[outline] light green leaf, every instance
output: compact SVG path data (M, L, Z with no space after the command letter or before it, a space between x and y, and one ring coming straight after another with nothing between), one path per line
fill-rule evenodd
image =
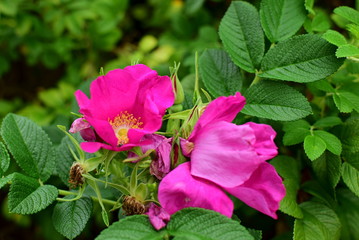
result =
M310 134L310 130L311 126L310 125L307 121L303 120L296 120L298 121L291 122L287 122L283 124L284 135L283 138L283 143L285 146L289 146L297 144L303 142L306 136Z
M359 197L359 171L353 167L348 163L344 162L342 166L342 177L344 182L348 187L355 195Z
M3 176L4 174L7 170L10 164L10 157L5 146L1 141L0 144L0 176Z
M254 240L254 238L244 227L240 225L238 221L233 220L217 212L209 210L198 208L187 208L178 212L171 216L171 219L167 226L167 231L173 236L177 236L183 239L197 239L220 240L226 239L227 240Z
M304 117L312 113L311 108L306 98L300 93L296 90L282 83L267 80L263 80L249 88L244 94L246 98L246 104L242 112L243 113L253 116L275 120L286 121L290 121L299 119Z
M305 137L304 142L304 148L305 152L309 159L313 161L322 155L326 148L326 144L320 137L313 135L309 135Z
M337 216L334 211L323 204L312 202L305 202L300 205L303 211L304 215L303 219L296 219L294 226L294 233L293 240L336 240L340 238L340 232L341 224Z
M1 134L9 150L21 168L30 176L36 178L40 178L44 183L50 176L54 169L55 159L54 152L52 148L52 144L48 136L42 129L29 119L21 116L10 113L4 118L1 129Z
M14 173L13 173L11 174L10 174L4 177L0 178L0 189L6 185L6 184L11 183L12 179L14 175Z
M347 44L347 41L345 37L340 33L336 31L332 30L327 30L322 36L323 38L332 44L336 45L337 46L341 46ZM337 57L339 57L338 55Z
M350 44L346 44L346 45L339 46L337 50L336 51L336 56L339 57L348 57L359 56L359 48L356 46Z
M100 233L96 240L118 240L119 238L122 240L135 240L139 239L144 240L159 240L163 239L161 232L157 232L152 226L147 216L141 215L136 215L127 217L126 218L114 223L109 227Z
M355 24L359 25L359 12L356 10L350 7L346 6L342 6L334 9L334 13L337 14L342 17L346 19L351 22L355 23Z
M295 34L300 28L304 22L306 18L306 12L304 6L304 0L262 0L260 10L261 23L265 33L268 38L271 42L276 42L281 41L287 39Z
M341 119L339 117L333 116L328 116L330 117L325 117L320 119L313 124L315 127L320 128L331 127L342 124L343 123Z
M313 8L314 6L314 0L305 0L305 6L306 10L312 14L315 14L315 12Z
M343 240L354 240L358 239L359 233L358 223L359 221L359 198L352 193L346 189L340 189L337 191L338 207L337 213L340 219L342 227L341 238Z
M354 167L359 171L359 118L356 118L352 117L347 120L343 125L343 126L340 138L342 142L343 146L343 153L342 153L344 160Z
M325 153L321 155L318 159L312 162L312 166L314 171L322 185L329 185L330 188L334 189L336 185L337 185L340 179L341 160L339 156L333 154L327 151Z
M53 214L52 218L55 229L67 238L72 239L79 235L85 227L91 215L92 211L92 200L88 197L83 197L75 201L65 202L60 202L56 204ZM68 196L64 198L70 199L68 198L73 198L72 196Z
M254 73L256 68L258 68L261 62L264 52L264 35L261 26L258 12L254 6L244 1L233 1L221 21L219 28L219 35L223 43L225 49L229 54L235 64L246 71Z
M334 135L328 132L320 130L316 130L315 132L314 130L314 135L319 137L325 142L326 146L327 149L334 154L339 155L341 154L342 149L342 145L340 140Z
M344 110L352 109L348 112L351 112L353 108L354 109L358 112L359 112L359 95L356 94L349 91L338 89L340 90L337 90L335 95L334 94L334 99L335 103L341 112L346 112ZM337 105L336 98L336 96L339 97L340 101ZM340 103L345 105L344 106L345 106L343 111L342 111L343 107L342 108L341 110L340 106L341 107Z
M284 179L283 183L286 189L286 194L280 203L280 210L285 213L296 218L302 218L303 216L302 211L297 202L297 193L300 187L300 170L298 161L292 158L285 156L279 156L275 158L270 162L275 168L279 175Z
M12 183L10 187L9 198L9 211L13 213L24 214L32 214L38 212L42 210L48 206L55 200L58 195L58 191L57 188L51 185L44 185L40 186L39 182L35 179L18 173L12 177Z
M337 59L335 55L336 47L320 37L320 36L312 34L306 34L293 37L285 41L279 43L268 51L264 57L262 62L261 69L262 73L258 75L262 77L305 83L303 82L312 82L327 77L336 71L343 63L344 59Z
M199 66L202 77L202 80L207 90L215 97L232 95L236 92L240 91L242 86L243 78L238 67L233 63L226 52L222 50L218 49L209 49L203 53L199 60Z

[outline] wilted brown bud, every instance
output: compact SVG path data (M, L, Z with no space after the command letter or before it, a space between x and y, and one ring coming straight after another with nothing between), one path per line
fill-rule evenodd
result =
M83 185L84 183L84 178L82 175L84 172L84 170L80 163L75 163L71 166L69 174L69 183L71 188L76 188Z
M137 215L144 214L146 210L145 205L143 204L134 197L132 196L125 196L123 200L123 203L122 208L127 216L133 215Z

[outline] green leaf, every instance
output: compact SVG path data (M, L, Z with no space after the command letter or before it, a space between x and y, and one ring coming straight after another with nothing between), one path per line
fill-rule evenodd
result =
M109 227L100 233L96 240L118 240L119 238L122 240L135 240L139 239L144 240L159 240L163 239L161 232L158 232L154 229L149 221L147 216L141 215L135 215L127 217L126 218L114 223Z
M342 151L342 145L340 140L334 135L328 132L320 130L316 130L315 132L314 130L314 135L319 137L325 142L326 146L327 149L331 152L336 155L340 155Z
M338 125L342 124L343 123L341 119L339 117L333 116L328 116L330 117L325 117L320 119L312 125L318 128L332 127Z
M4 177L0 178L0 189L6 185L6 184L11 183L12 179L13 179L14 173L13 173L11 174L10 174Z
M340 179L341 160L339 156L333 154L327 151L325 153L321 155L318 159L312 162L312 166L314 171L322 185L329 185L333 190L338 183Z
M55 160L54 152L52 148L52 144L46 133L38 126L33 122L27 118L10 113L4 118L1 129L1 134L9 150L21 168L30 176L35 178L39 178L44 182L48 179L53 172Z
M32 214L38 212L42 210L48 206L55 200L58 195L58 191L57 188L51 185L40 185L36 179L17 173L13 177L11 187L10 185L9 200L9 211L13 213L24 214Z
M238 67L233 63L226 52L222 50L218 49L209 49L202 54L199 60L199 68L202 76L202 80L207 90L215 97L232 95L236 92L240 91L242 87L243 78Z
M359 56L359 48L356 46L350 44L346 44L346 45L339 46L336 52L336 56L339 57L346 57Z
M298 162L294 159L290 157L284 156L279 156L274 158L270 163L275 167L279 175L284 179L283 183L286 189L286 194L280 203L280 210L285 213L296 218L302 218L303 216L302 211L297 202L297 193L300 187L300 170Z
M343 153L342 153L344 160L354 167L358 170L359 170L359 118L354 118L352 117L347 120L343 125L343 126L340 139L341 139L343 146Z
M171 219L167 226L167 229L171 236L177 236L183 239L195 239L218 240L226 239L227 240L249 240L254 239L252 235L242 226L238 222L216 212L209 210L198 208L187 208L177 212L171 216Z
M320 137L313 135L309 135L305 137L304 142L304 148L305 152L309 159L313 161L322 155L326 148L326 144Z
M76 161L71 152L70 150L71 148L73 152L75 151L75 147L74 147L72 142L68 136L65 136L62 140L60 145L56 148L57 157L56 158L56 170L58 175L64 184L65 183L68 187L69 185L69 172L72 165L75 161Z
M356 10L350 7L346 6L342 6L334 9L334 13L346 19L351 22L355 23L355 24L359 25L359 12Z
M0 144L0 176L3 176L4 174L7 170L10 164L10 157L5 146L1 141Z
M298 121L291 122L287 122L283 124L284 135L283 138L283 143L285 146L289 146L297 144L303 142L306 136L310 134L310 130L311 126L310 125L307 121L303 120L296 120Z
M344 182L348 187L355 195L359 197L359 171L353 167L348 163L344 162L342 166L342 177Z
M294 226L294 240L335 240L340 238L340 231L341 225L339 220L337 216L334 211L323 204L312 202L305 202L300 205L303 211L304 216L303 219L296 219Z
M92 211L92 200L88 197L83 197L75 201L65 202L60 202L56 204L53 214L52 218L55 229L67 238L72 239L79 235L85 227L91 215ZM71 196L67 196L66 199L74 198Z
M359 221L359 198L357 197L347 189L340 189L337 191L338 207L337 213L342 224L341 239L346 240L354 240L358 239L359 233L358 223Z
M296 90L282 83L272 81L264 80L249 88L244 94L246 98L246 104L242 112L243 113L253 116L275 120L286 121L290 121L299 119L304 117L312 113L311 108L306 98L300 93Z
M337 46L341 46L347 44L347 41L345 37L340 33L336 31L332 30L327 30L322 36L323 38L332 44L333 44Z
M268 51L264 57L262 62L261 69L262 73L258 75L262 77L305 83L303 82L312 82L327 77L336 71L343 63L344 59L338 59L335 55L336 47L320 37L321 36L310 34L295 36L285 41L279 43Z
M311 14L315 14L315 12L313 8L314 6L314 0L305 0L305 6L306 10L310 12Z
M313 180L312 180L304 182L301 187L303 191L304 191L317 198L316 200L320 199L320 200L328 206L336 207L335 194L334 189L331 189L326 186L324 186L317 181Z
M308 87L314 87L322 91L329 93L334 93L335 91L334 87L325 79L323 79L318 81L307 83Z
M256 68L258 68L261 62L264 52L264 35L260 23L259 14L255 7L248 3L243 1L233 1L221 21L219 28L219 35L223 43L225 50L228 52L234 63L246 71L254 73Z
M341 112L351 112L354 108L358 113L359 111L359 95L356 94L349 91L343 90L339 89L341 90L337 90L334 96L334 101L336 105Z
M262 26L266 35L271 42L276 42L280 41L285 40L294 35L300 28L304 22L306 18L306 12L304 6L304 0L263 0L261 3L260 13L261 21Z

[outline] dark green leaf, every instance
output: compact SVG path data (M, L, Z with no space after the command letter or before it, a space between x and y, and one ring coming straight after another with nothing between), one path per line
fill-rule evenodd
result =
M337 192L338 205L339 205L337 212L341 222L342 227L341 238L343 240L357 240L359 235L359 230L358 226L359 218L359 198L346 189L339 189Z
M342 153L344 160L354 167L358 170L359 170L359 118L356 118L352 117L347 120L343 125L342 131L341 134L341 138L340 136L343 146L343 153Z
M324 186L317 181L312 180L304 182L301 187L303 191L304 191L317 198L316 200L320 200L328 206L336 206L334 189L331 189L326 186Z
M334 93L335 91L334 87L325 79L324 79L317 81L308 83L306 84L310 87L314 87L322 91L329 93Z
M312 165L314 171L322 185L327 185L328 183L330 187L333 188L337 185L340 179L341 160L339 156L333 154L327 151L325 153L320 156L317 160L313 161Z
M75 201L67 202L61 202L57 203L54 209L53 215L52 217L54 226L56 230L69 239L73 239L81 233L85 227L91 215L92 211L92 200L88 197L83 197ZM67 200L73 197L66 197Z
M48 206L55 200L58 195L58 192L57 188L51 185L40 185L36 179L22 175L22 174L17 173L13 176L9 196L9 211L13 213L24 214L32 214L38 212L42 210Z
M248 3L243 1L233 1L221 21L219 28L219 34L225 48L236 65L249 72L255 72L255 69L259 67L261 61L264 53L264 35L260 23L259 14L255 7Z
M306 136L310 134L310 130L311 126L310 125L307 121L303 120L296 120L298 121L291 122L287 122L283 124L284 135L283 138L283 144L287 146L294 145L303 142Z
M295 34L300 28L304 22L306 18L306 12L304 6L304 0L261 0L261 7L260 12L261 22L262 26L266 35L271 42L276 42L281 41L287 39Z
M322 204L317 203L313 202L306 202L300 205L303 211L304 215L303 219L296 219L294 227L294 240L335 240L340 238L340 231L341 225L339 220L337 216L333 210Z
M261 69L262 72L259 76L263 77L304 83L305 82L312 82L327 77L336 71L343 63L344 59L338 59L335 55L336 47L320 37L321 36L310 34L296 36L279 43L268 51L264 57L262 62Z
M65 136L62 140L60 145L56 148L57 157L56 158L56 167L57 173L62 181L67 185L69 186L69 181L68 183L69 177L69 172L72 165L75 161L74 157L71 153L70 148L74 152L75 152L75 148L72 143L68 136Z
M45 132L33 122L27 118L10 113L4 118L1 129L1 133L9 150L21 168L29 175L36 178L40 178L43 182L47 180L53 172L55 160L51 141Z
M296 90L282 83L272 81L264 80L249 88L244 94L246 98L246 104L242 112L249 115L258 117L271 119L275 120L286 121L296 120L304 117L311 114L311 108L306 98L300 93Z
M159 240L163 239L161 232L157 232L152 226L147 216L141 215L134 215L136 216L131 216L119 221L114 223L109 227L103 231L101 233L95 240L120 240L118 239L125 240Z
M195 239L218 240L224 240L222 239L231 240L249 240L254 239L252 235L242 226L238 222L216 212L209 210L198 208L187 208L178 212L171 216L171 219L167 226L168 233L173 236L179 236L186 239Z
M348 187L355 195L359 197L359 171L353 167L349 164L345 162L344 162L342 166L342 177L344 182Z
M334 154L339 155L341 154L342 150L342 145L340 140L334 135L328 132L320 130L316 130L315 132L314 130L314 135L319 137L325 142L326 146L327 149Z
M309 135L305 137L304 142L304 148L305 152L309 159L313 161L323 154L323 153L327 147L325 142L319 137L314 135Z
M4 174L7 170L10 164L10 157L5 146L1 141L0 144L0 176L3 176Z
M303 216L302 211L297 202L297 193L300 187L300 171L298 161L292 158L285 156L278 156L270 162L276 169L279 175L284 179L283 183L286 189L286 195L280 203L280 210L283 212L296 218L302 218Z
M233 63L226 52L222 50L218 49L210 49L203 53L199 60L199 66L201 73L203 82L206 88L210 93L211 95L215 97L232 95L236 92L241 90L243 78L238 67Z

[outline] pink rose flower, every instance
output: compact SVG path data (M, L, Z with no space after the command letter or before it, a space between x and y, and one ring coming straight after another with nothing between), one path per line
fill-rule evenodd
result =
M191 134L187 140L181 140L182 149L185 155L190 157L191 161L190 173L198 182L207 181L207 183L217 187L222 191L225 190L238 198L250 206L276 219L276 210L278 210L280 201L285 195L285 189L281 179L276 172L274 168L266 161L277 155L277 148L274 142L276 133L269 125L252 123L251 122L241 125L236 125L231 123L240 110L245 106L245 99L239 92L233 96L217 98L209 104L195 126ZM162 186L161 182L159 189L160 202L167 202L166 198L172 198L167 194L161 193L161 191L168 192L169 184ZM162 180L166 182L171 182L171 178L175 178L171 172ZM183 204L176 207L178 210L187 206ZM221 206L215 206L211 209L216 211ZM201 207L204 203L197 203L197 207ZM164 207L168 207L172 209L167 203Z
M170 219L170 214L169 214L162 208L153 203L150 203L148 211L146 214L149 216L149 219L151 223L156 230L159 230L166 226Z
M90 99L80 90L76 91L75 95L80 108L79 112L83 115L84 119L93 127L96 133L103 141L99 142L85 142L80 144L83 150L92 153L97 151L101 148L117 151L123 151L128 150L135 146L149 144L145 141L140 141L144 135L152 133L160 129L162 122L162 118L167 108L173 105L174 99L174 94L171 81L168 76L159 76L156 71L152 70L144 65L139 64L121 69L113 70L103 76L99 77L91 83L90 90L91 97Z

